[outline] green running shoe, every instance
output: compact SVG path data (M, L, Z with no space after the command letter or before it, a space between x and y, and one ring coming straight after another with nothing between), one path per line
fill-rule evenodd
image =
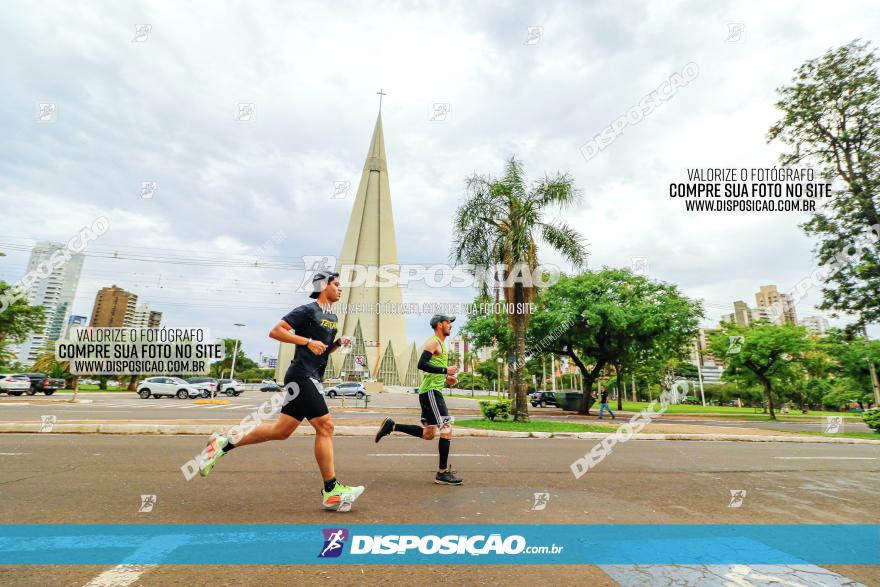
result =
M204 452L205 456L203 460L199 471L201 476L206 477L214 467L217 462L225 453L222 449L227 444L227 438L217 433L213 433Z
M334 488L329 492L322 490L322 495L323 499L322 504L325 509L336 510L344 499L350 502L354 502L364 491L364 486L356 486L352 487L343 485L337 482Z

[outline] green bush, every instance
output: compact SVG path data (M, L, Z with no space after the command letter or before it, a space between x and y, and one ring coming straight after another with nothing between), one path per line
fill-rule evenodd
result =
M499 401L483 400L479 401L480 408L484 418L491 421L495 421L496 419L506 420L509 416L511 403L510 400L504 399L497 400Z
M867 410L863 412L863 419L866 424L871 428L875 430L875 432L880 433L880 408L872 408L874 409Z

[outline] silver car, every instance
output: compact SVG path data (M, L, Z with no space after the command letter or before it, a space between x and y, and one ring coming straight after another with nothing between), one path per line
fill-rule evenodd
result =
M362 398L367 394L366 389L362 383L358 382L343 382L345 383L340 383L326 389L324 393L326 397L333 398L339 396L353 396L358 398Z
M143 399L165 396L176 397L180 399L195 398L210 392L210 388L204 384L192 384L179 377L160 377L148 377L137 386L137 393Z
M6 393L10 395L20 396L21 395L29 390L31 386L31 382L28 376L12 374L0 374L0 393Z

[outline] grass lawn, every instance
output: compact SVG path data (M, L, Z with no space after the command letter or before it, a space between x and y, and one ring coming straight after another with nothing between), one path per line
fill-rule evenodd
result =
M760 408L756 413L755 408L749 407L740 408L731 406L708 406L679 404L669 406L666 413L675 414L693 414L710 415L714 414L725 415L735 415L742 418L767 419L770 415L761 413ZM778 418L790 418L794 419L801 418L832 416L843 416L847 418L856 418L861 419L861 414L857 414L845 412L817 411L810 411L806 414L796 413L782 414L779 410L775 409ZM639 402L623 401L623 411L640 411L649 405L645 402ZM616 402L610 402L612 409L616 409Z
M492 430L534 432L613 432L617 427L552 421L533 420L529 422L515 422L511 420L497 421L491 421L483 419L460 420L456 419L455 425L460 427Z
M479 400L490 400L494 401L499 399L499 397L487 395L479 395L479 391L475 391L475 395L473 397L468 393L463 393L443 394L449 397L454 397L459 398Z
M880 433L872 432L861 432L827 433L811 431L796 431L797 434L802 434L818 436L833 437L837 437L856 438L874 440L880 440ZM794 431L779 431L782 432L786 432L790 433Z

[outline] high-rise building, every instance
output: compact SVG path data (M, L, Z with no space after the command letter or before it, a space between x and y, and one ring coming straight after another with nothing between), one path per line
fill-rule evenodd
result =
M770 314L766 308L750 308L746 302L739 300L734 302L734 312L730 314L721 315L721 321L728 322L733 322L740 326L748 326L753 323L762 320L771 321Z
M779 292L776 285L759 286L759 291L755 295L756 303L759 309L766 309L771 322L779 324L785 323L797 325L797 318L795 305L791 295Z
M84 260L83 255L74 255L64 262L64 244L42 241L36 244L32 250L28 263L26 273L35 272L41 276L50 271L47 277L39 277L28 287L27 296L29 304L43 307L45 320L43 327L30 335L18 349L18 362L31 364L46 347L47 343L59 340L65 330L78 284Z
M710 335L717 330L711 329L700 328L698 335L695 340L690 355L690 362L700 369L703 380L705 384L716 384L721 383L720 377L724 370L725 363L712 354L707 352L709 345Z
M161 324L162 313L157 311L150 310L149 304L138 304L135 309L134 316L130 324L126 325L135 328L159 328Z
M455 360L455 365L458 366L461 371L467 371L467 365L465 364L466 354L468 350L468 346L463 336L459 335L449 336L445 341L446 349ZM450 365L452 363L450 358Z
M137 301L137 295L126 291L115 285L103 288L97 293L91 316L90 327L126 327L131 326L135 316Z
M87 326L88 322L88 317L79 315L70 315L67 321L66 327L61 337L65 340L68 336L68 332L74 328Z
M802 318L801 325L806 327L811 334L823 335L829 329L829 321L824 316L818 315L812 315Z
M333 355L327 369L327 376L345 373L346 378L361 379L370 376L389 385L417 386L421 378L416 366L417 361L415 344L407 340L404 314L380 309L402 306L402 292L399 285L381 287L350 275L352 266L364 266L368 272L382 266L398 267L398 260L381 113L377 118L336 269L343 277L362 284L344 288L339 303L350 310L339 314L339 335L353 336L352 351L338 358ZM276 378L280 381L294 353L294 345L280 343ZM350 312L355 307L363 308L361 312ZM334 364L333 360L340 360L342 365Z

